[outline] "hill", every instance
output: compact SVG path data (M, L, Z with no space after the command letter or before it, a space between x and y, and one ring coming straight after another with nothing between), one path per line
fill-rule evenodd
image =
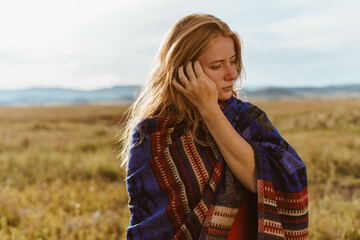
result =
M75 104L110 103L125 103L134 101L141 87L137 85L125 85L123 86L115 86L111 88L107 88L87 91L81 90L57 88L33 88L17 90L0 90L0 106L34 105L71 105ZM340 86L333 86L317 88L313 87L293 88L288 88L272 87L253 89L243 89L249 99L282 99L287 98L295 99L338 98L360 98L360 85L342 85Z
M106 103L112 103L110 102L119 103L130 102L134 101L136 94L141 86L131 85L126 86L115 86L111 88L107 88L87 91L70 89L56 88L33 88L18 90L0 90L0 105L6 106L23 105L52 105L75 104Z
M286 98L301 99L332 98L360 98L360 85L341 85L339 86L315 87L296 87L292 88L270 87L261 89L249 90L245 89L245 93L251 98L258 99L266 98L264 99L279 99Z

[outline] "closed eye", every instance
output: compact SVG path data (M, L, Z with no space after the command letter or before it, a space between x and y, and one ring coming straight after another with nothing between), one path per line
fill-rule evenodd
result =
M212 66L209 68L216 70L220 68L221 66L222 65L218 65L216 66Z

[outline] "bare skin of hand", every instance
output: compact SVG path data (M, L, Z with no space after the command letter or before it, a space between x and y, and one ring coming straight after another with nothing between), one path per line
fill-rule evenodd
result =
M194 70L191 62L186 65L186 72L189 77L189 79L185 76L183 65L178 70L179 78L184 87L182 87L177 81L173 81L174 86L183 94L187 97L194 106L198 109L200 113L207 110L218 106L218 95L215 83L209 79L209 78L203 71L199 62L195 60L194 65Z
M257 188L255 168L254 152L250 144L245 141L235 130L231 125L221 110L218 104L218 91L215 84L204 72L199 62L197 60L194 64L194 70L191 61L186 67L186 71L188 78L185 75L183 66L180 67L178 73L180 81L183 85L174 80L172 82L176 89L186 96L193 105L197 108L229 167L237 179L248 189L253 192L257 193Z

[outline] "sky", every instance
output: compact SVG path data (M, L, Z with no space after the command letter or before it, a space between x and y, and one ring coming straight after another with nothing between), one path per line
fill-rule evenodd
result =
M360 83L360 13L360 1L356 0L227 0L220 1L206 0L193 1L189 0L126 0L57 0L14 0L0 2L0 90L36 87L57 87L90 90L128 84L144 84L150 72L156 55L167 32L176 21L189 14L197 12L212 14L226 22L242 39L243 61L247 75L245 87L262 87L273 86L288 87L311 86L318 87L332 85Z

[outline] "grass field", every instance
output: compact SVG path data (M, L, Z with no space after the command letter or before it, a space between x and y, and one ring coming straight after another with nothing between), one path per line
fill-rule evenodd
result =
M129 217L127 207L127 197L124 181L124 172L119 166L119 161L116 157L116 135L120 128L117 124L127 106L65 106L63 107L27 107L0 108L0 239L124 239ZM310 232L311 239L360 239L360 100L324 100L318 101L302 100L300 101L281 101L253 102L266 111L270 119L284 137L297 151L307 165L309 184Z

